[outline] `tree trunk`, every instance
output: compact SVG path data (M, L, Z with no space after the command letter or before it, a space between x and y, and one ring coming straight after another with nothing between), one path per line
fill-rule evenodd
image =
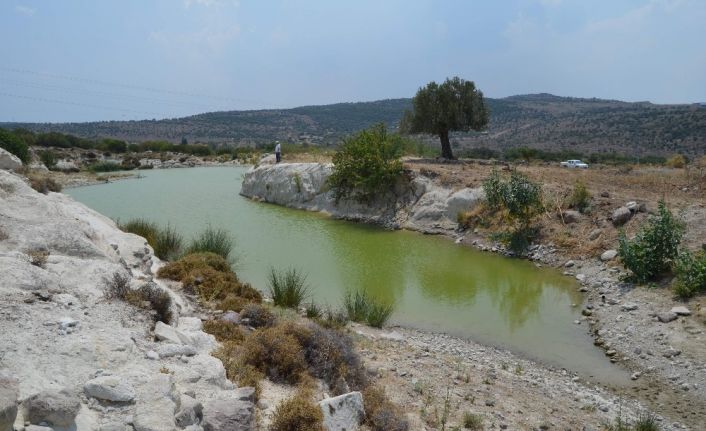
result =
M443 131L439 133L442 151L442 157L446 159L453 160L454 158L452 151L451 146L449 139L449 131Z

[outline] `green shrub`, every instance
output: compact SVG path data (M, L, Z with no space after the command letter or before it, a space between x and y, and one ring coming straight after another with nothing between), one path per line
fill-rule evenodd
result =
M376 196L390 191L403 173L403 166L400 160L404 146L404 140L398 135L388 134L384 125L379 124L361 132L345 140L338 151L333 157L333 171L328 181L337 201L343 198L351 197L357 201L369 203Z
M271 267L268 277L268 286L270 295L275 305L285 307L294 308L298 308L303 301L309 296L309 289L306 282L306 275L294 268L290 268L282 271L278 271Z
M684 225L676 219L667 208L664 201L660 201L657 215L650 218L647 223L633 240L628 240L624 231L620 231L618 253L625 267L630 270L632 274L631 279L639 283L644 283L654 279L659 275L669 270L673 261L678 256L678 248L684 233Z
M156 240L159 229L156 223L147 220L142 218L130 219L125 225L118 222L118 226L122 231L135 234L144 238L152 247L156 242Z
M488 178L484 181L483 186L486 196L488 207L495 210L504 210L514 226L510 231L500 233L495 236L517 254L522 254L535 238L537 231L531 225L533 219L542 209L541 185L532 181L521 173L513 171L508 181L503 180L495 169Z
M364 291L357 291L355 292L348 292L344 297L344 305L348 319L357 322L364 322L373 327L381 328L387 321L394 310L393 305L379 302L370 296Z
M134 290L130 288L130 278L127 274L119 272L115 272L112 276L103 278L104 290L104 296L108 299L117 299L125 301L134 306L147 309L154 310L156 313L155 317L157 321L161 321L168 324L172 318L172 302L171 297L168 292L160 288L155 283L146 283Z
M16 156L21 160L24 165L30 162L30 154L28 145L13 133L4 129L0 128L0 148L2 148Z
M569 196L568 203L569 207L577 210L582 213L585 213L588 209L590 205L591 196L583 182L577 181L575 185L571 195Z
M483 421L482 416L468 412L465 412L463 416L463 426L465 429L476 430L483 430Z
M223 229L215 229L209 226L209 227L190 243L187 249L187 253L193 253L210 252L221 256L228 260L233 247L233 241L228 232Z
M306 305L305 310L306 317L312 319L317 319L321 318L323 313L322 312L321 308L312 300L309 304Z
M248 337L243 344L242 353L243 363L252 366L269 377L274 381L293 384L299 382L306 371L307 366L303 351L297 339L293 334L295 325L291 324L280 325L257 330Z
M112 162L98 162L100 163L93 164L88 167L89 170L93 172L111 172L124 170L125 168L120 164Z
M682 299L687 299L692 297L699 292L706 292L706 253L702 251L694 254L684 250L675 261L674 269L676 276L674 283L674 291L677 296Z
M174 228L168 225L166 227L158 230L153 244L151 244L154 250L156 256L163 260L173 260L179 256L182 248L183 240L182 236Z
M270 431L324 431L323 422L323 414L319 406L312 401L310 394L306 391L299 391L292 397L281 402L275 409L270 427Z
M52 169L56 164L56 158L53 152L49 150L44 150L37 153L39 154L39 158L41 161L48 169Z
M483 191L484 189L487 205L492 209L499 209L502 205L505 192L505 187L500 176L500 173L494 168L489 177L484 180L483 185Z
M642 412L639 416L635 422L632 427L633 431L659 431L659 427L655 415L647 412Z

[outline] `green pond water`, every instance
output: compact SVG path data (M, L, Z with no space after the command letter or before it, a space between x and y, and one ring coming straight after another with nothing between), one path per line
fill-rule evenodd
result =
M307 273L313 298L317 303L338 306L346 289L363 289L397 305L390 323L447 333L506 348L549 364L564 367L595 379L612 383L625 380L625 372L609 362L586 334L586 325L577 325L582 298L573 280L553 270L539 269L529 262L478 252L443 238L405 231L387 231L376 227L330 219L314 213L254 202L239 195L244 168L222 167L144 171L141 178L67 190L69 195L113 219L127 220L136 217L143 217L165 225L169 223L189 238L209 225L230 230L236 242L236 271L241 279L264 291L269 267L296 267Z

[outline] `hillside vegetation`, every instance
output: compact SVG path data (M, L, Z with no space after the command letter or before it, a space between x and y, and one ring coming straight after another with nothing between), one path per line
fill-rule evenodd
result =
M664 156L679 153L692 157L706 152L706 108L700 105L657 105L645 102L632 103L610 100L569 98L542 94L485 99L491 114L487 132L455 133L450 139L454 148L488 148L501 151L509 148L526 147L556 151L576 151L581 153L608 152L639 156L651 154ZM88 138L116 138L132 142L163 139L178 143L184 138L191 142L232 143L238 145L264 144L276 140L307 143L315 145L337 145L343 137L381 122L392 128L397 127L403 112L411 107L411 99L391 99L372 102L348 103L274 110L212 112L177 119L78 123L5 123L0 126L7 128L23 127L38 132L58 131ZM429 143L435 143L435 139L428 137Z

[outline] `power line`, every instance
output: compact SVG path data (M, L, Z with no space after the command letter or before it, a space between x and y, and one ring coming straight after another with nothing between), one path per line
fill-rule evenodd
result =
M94 84L106 86L110 86L134 89L144 91L190 97L208 98L218 100L232 102L247 102L265 104L267 103L258 100L234 98L187 92L170 90L113 82L104 81L75 76L50 73L25 69L5 67L0 66L0 70L14 73L27 74L67 80Z
M0 91L0 96L4 96L25 99L43 102L55 103L69 105L101 109L120 111L138 114L157 115L161 115L154 112L141 111L119 108L96 105L65 101L51 99L8 93Z

